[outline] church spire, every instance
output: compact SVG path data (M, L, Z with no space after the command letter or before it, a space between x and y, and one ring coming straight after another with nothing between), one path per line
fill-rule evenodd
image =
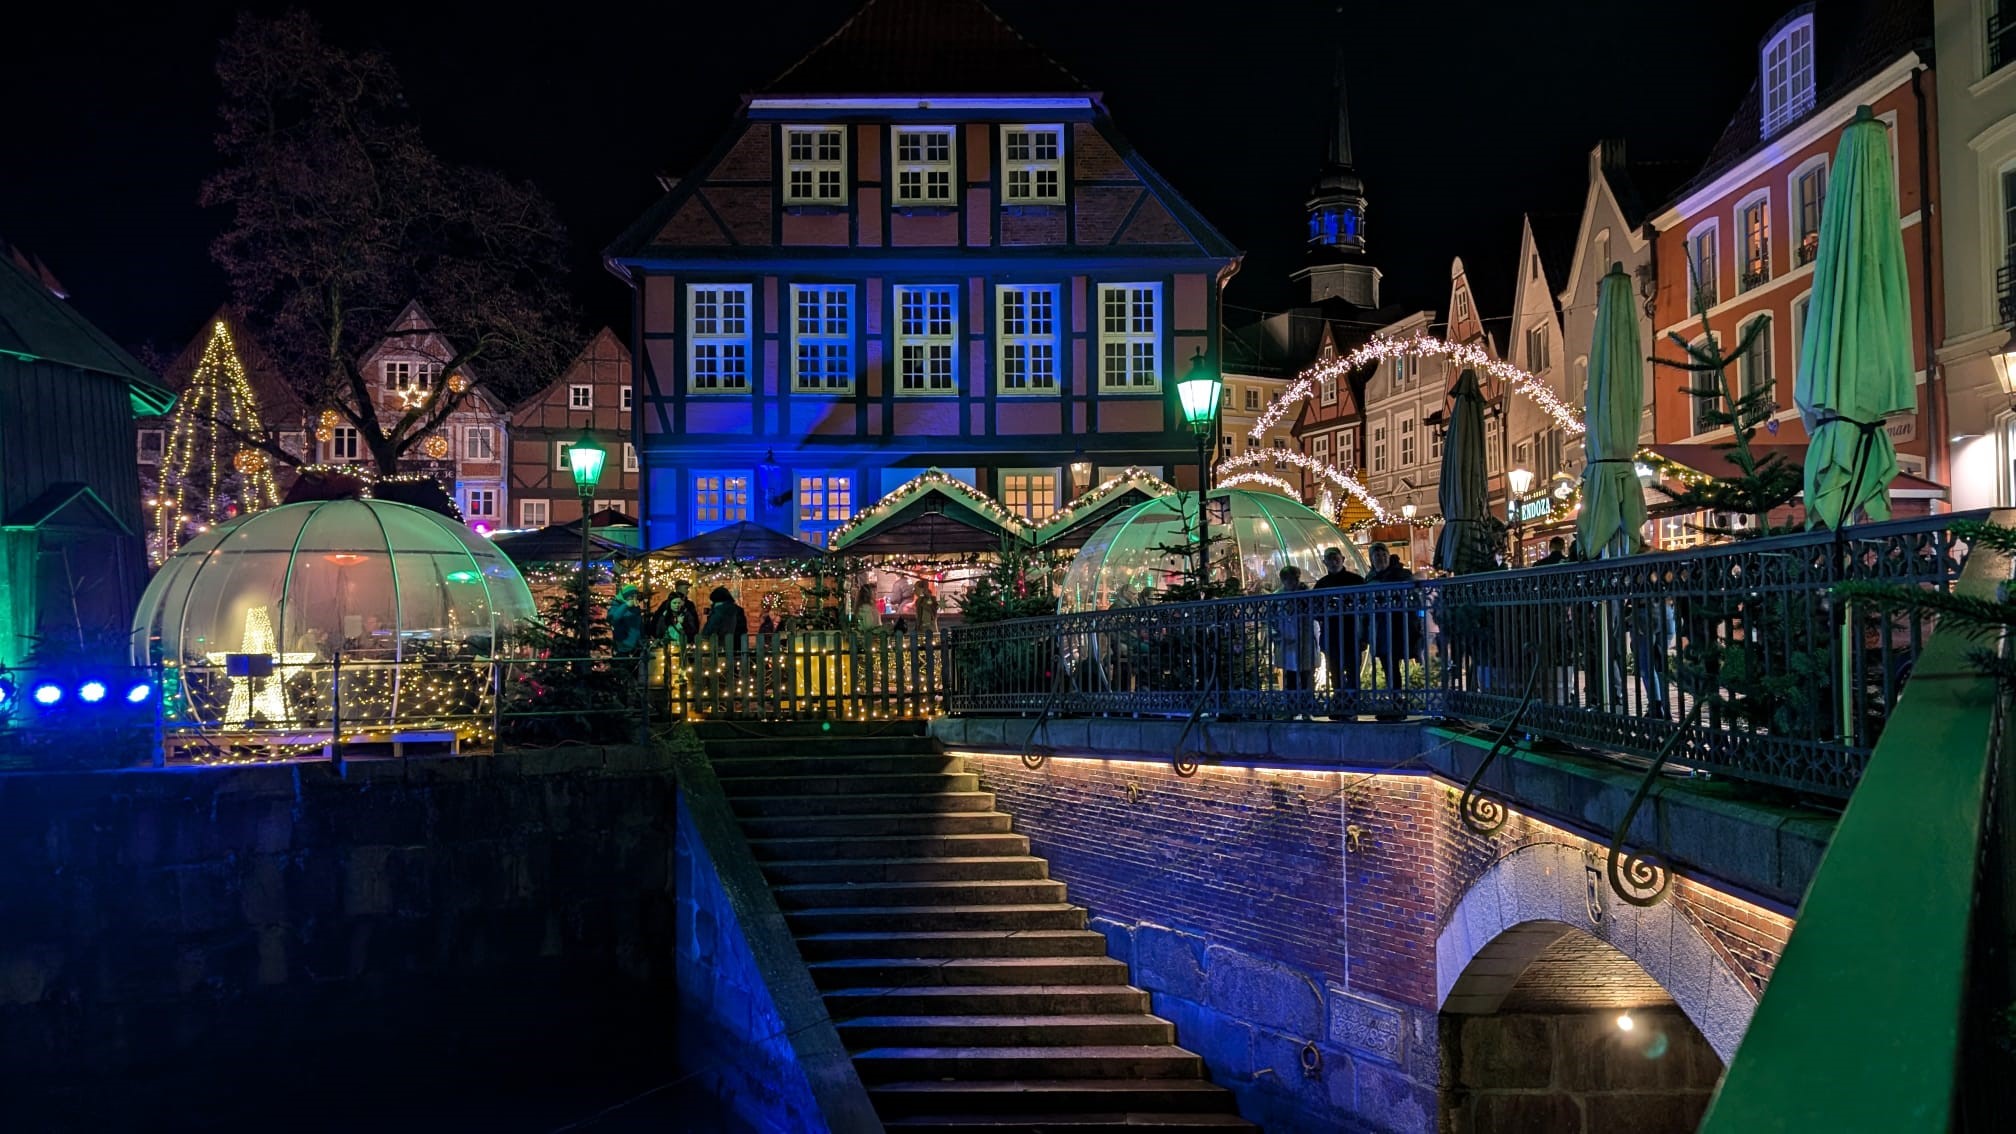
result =
M1353 159L1345 69L1346 54L1341 44L1337 50L1333 76L1335 107L1335 118L1329 145L1328 161L1331 166L1352 166Z

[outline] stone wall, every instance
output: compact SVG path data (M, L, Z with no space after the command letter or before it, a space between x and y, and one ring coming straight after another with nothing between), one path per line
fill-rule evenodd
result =
M173 1097L256 1093L268 1085L362 1072L351 1095L372 1091L406 1068L442 1077L500 1051L532 1076L621 1057L661 1076L670 1068L672 780L668 755L651 749L581 747L532 754L326 763L0 776L0 1050L0 1098L24 1109L32 1099L70 1111L104 1101L98 1083L160 1081Z
M992 791L1075 901L1084 904L1160 1015L1176 1024L1178 1042L1203 1056L1214 1081L1235 1091L1243 1115L1272 1130L1433 1131L1438 1077L1434 1003L1434 896L1418 861L1390 860L1351 859L1353 813L1374 804L1362 775L1207 767L1190 779L1174 776L1167 763L1059 759L1032 773L1013 756L975 757L984 790ZM1425 934L1425 945L1406 946L1401 939Z
M1627 1033L1616 1026L1616 1013L1509 1014L1480 1016L1447 1015L1441 1020L1448 1084L1443 1096L1445 1130L1452 1134L1691 1134L1700 1124L1723 1068L1720 1059L1682 1013L1672 1009L1633 1011L1633 1029Z

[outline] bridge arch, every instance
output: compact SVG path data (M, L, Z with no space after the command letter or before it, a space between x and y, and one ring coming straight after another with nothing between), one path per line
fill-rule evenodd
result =
M1618 901L1601 875L1601 851L1592 860L1583 846L1551 842L1524 846L1496 861L1467 888L1445 919L1436 942L1437 1006L1445 1014L1493 1014L1534 959L1574 929L1620 952L1665 990L1726 1066L1756 1010L1756 996L1671 898L1648 909Z

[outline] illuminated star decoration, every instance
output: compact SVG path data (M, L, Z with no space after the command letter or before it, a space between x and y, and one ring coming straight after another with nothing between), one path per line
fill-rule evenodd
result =
M225 724L246 724L255 714L267 722L279 722L288 718L284 695L286 682L316 656L312 652L282 653L276 651L275 633L267 609L262 606L248 610L239 653L275 656L274 674L270 677L230 677L231 691L224 717ZM211 664L222 667L228 663L229 651L205 654Z

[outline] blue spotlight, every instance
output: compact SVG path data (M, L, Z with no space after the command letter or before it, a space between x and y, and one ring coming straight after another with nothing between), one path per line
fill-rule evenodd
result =
M86 703L95 704L103 700L108 690L102 681L92 680L81 685L78 692L81 699Z
M126 701L130 704L141 704L148 700L154 691L150 682L141 681L134 684L126 693Z
M54 682L44 682L37 685L32 692L33 699L39 704L45 706L53 706L63 698L63 689Z

